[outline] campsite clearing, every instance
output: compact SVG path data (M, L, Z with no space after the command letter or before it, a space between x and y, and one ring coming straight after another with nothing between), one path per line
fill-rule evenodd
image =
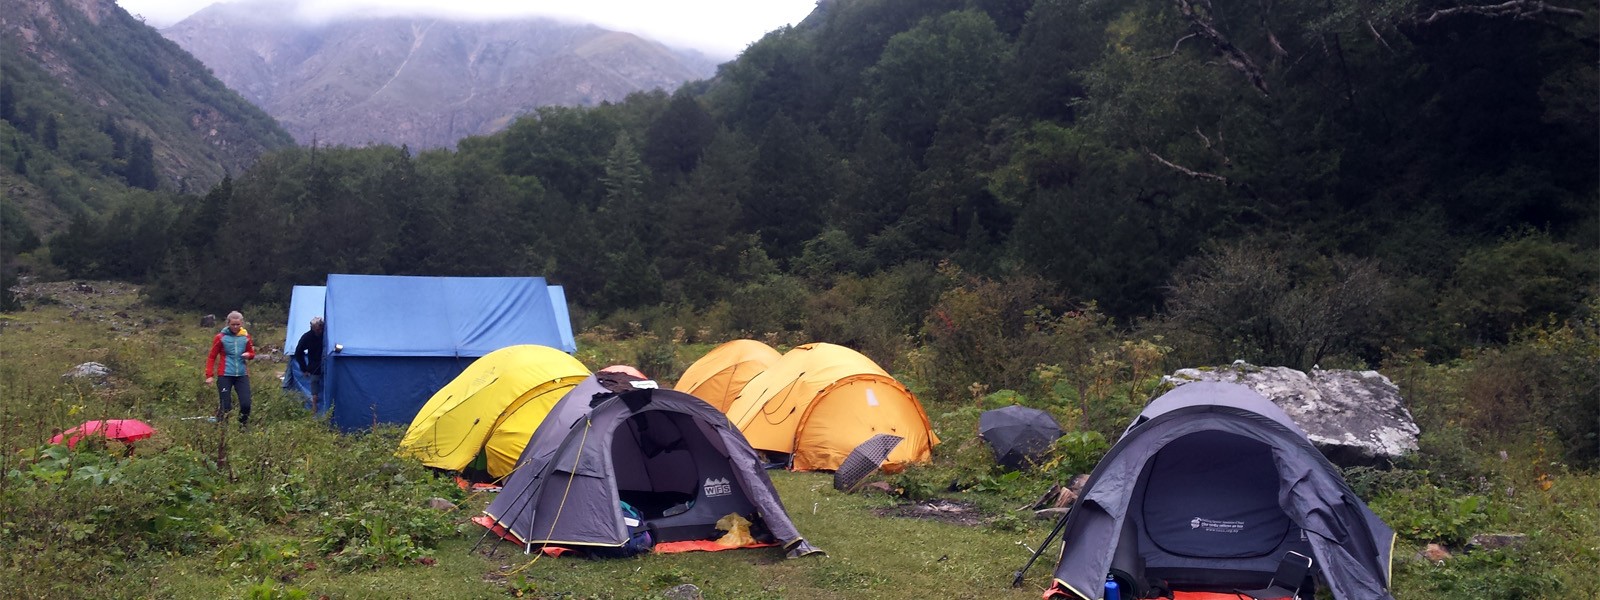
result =
M863 598L920 600L932 597L956 599L1037 599L1048 581L1050 564L1035 564L1024 588L1009 588L1010 576L1030 555L1018 542L1031 546L1044 536L1051 522L1033 520L1025 530L1002 532L979 526L880 514L901 514L908 507L884 496L847 496L833 490L829 474L772 471L772 477L798 529L829 555L786 560L778 548L642 556L624 559L539 558L536 562L514 545L489 539L473 552L482 529L474 525L439 546L433 566L414 565L353 573L326 568L303 573L291 585L333 598L394 599L438 598L481 599L510 597L630 599L657 598L669 588L686 583L699 587L706 598L770 599L809 598L825 600ZM153 596L177 598L241 597L251 584L239 581L233 573L215 571L210 557L198 556L173 561L157 581ZM486 497L468 501L481 504Z
M216 391L200 381L206 342L216 329L198 325L200 315L143 306L129 285L88 282L28 286L24 310L0 318L0 440L5 446L0 472L19 471L0 484L0 576L15 597L88 598L280 598L302 592L313 598L658 598L672 586L692 582L709 598L1039 598L1059 546L1049 547L1018 590L1008 581L1054 524L1014 509L1046 490L1052 475L993 472L990 451L974 437L981 407L931 399L927 412L941 438L932 463L881 477L921 502L914 504L883 495L841 495L826 473L769 473L798 531L829 556L785 560L776 548L605 560L546 558L516 573L531 560L506 543L472 551L484 529L467 521L490 501L490 495L468 496L409 461L393 457L401 432L398 426L359 436L337 434L273 385L259 385L251 431L226 430L228 470L214 467L222 428L203 420L216 406ZM1455 452L1428 456L1412 469L1348 474L1353 486L1402 537L1395 550L1395 597L1600 598L1600 586L1590 574L1600 554L1600 477L1539 456L1536 448L1507 447L1509 458L1459 442ZM42 457L51 429L115 418L140 418L158 429L129 456L97 450ZM1522 549L1462 552L1442 566L1415 557L1424 543L1486 532L1527 532ZM579 356L590 367L632 360L648 337L589 341ZM284 340L282 309L244 307L253 334L264 340ZM929 502L972 507L958 523L902 516ZM86 361L102 362L114 372L105 382L63 381L60 374ZM264 380L283 368L282 359L266 351L254 374ZM435 495L462 503L458 512L423 508ZM1439 474L1476 473L1452 485Z

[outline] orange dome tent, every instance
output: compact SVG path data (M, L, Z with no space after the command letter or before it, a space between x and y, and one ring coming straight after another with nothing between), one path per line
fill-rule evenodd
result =
M762 342L746 339L739 339L719 345L694 363L684 373L673 389L698 397L724 413L749 381L781 358L781 354Z
M791 453L793 471L833 470L860 444L877 434L890 434L904 438L884 462L885 469L896 470L912 463L928 461L937 438L917 398L870 359L853 350L833 344L815 343L795 348L750 381L726 411L730 420L741 430L755 449Z

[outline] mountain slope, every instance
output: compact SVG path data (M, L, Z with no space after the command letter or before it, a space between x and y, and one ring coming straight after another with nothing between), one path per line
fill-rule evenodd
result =
M588 105L620 100L631 92L656 88L673 89L681 83L711 75L710 63L681 55L662 45L628 34L540 19L488 22L399 17L365 18L317 24L279 17L293 12L293 5L270 2L213 5L162 32L204 62L226 83L279 119L300 142L360 145L379 143L425 148L453 146L461 137L497 132L517 116L544 105Z
M108 0L0 0L0 140L0 187L43 232L73 213L96 211L120 187L189 192L205 191L229 173L243 172L263 151L291 145L293 141L269 116L226 88L198 61Z

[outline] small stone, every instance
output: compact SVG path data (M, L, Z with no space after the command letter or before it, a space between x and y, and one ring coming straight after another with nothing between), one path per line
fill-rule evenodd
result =
M1514 549L1520 549L1528 543L1528 535L1518 533L1508 533L1506 534L1480 534L1472 536L1466 544L1469 551L1481 550Z
M202 317L200 323L200 327L214 327L217 323L217 316L213 314L207 314Z
M1430 543L1422 550L1421 554L1424 559L1434 564L1440 564L1453 558L1452 554L1440 544L1434 543Z
M439 497L429 498L427 502L428 507L434 509L444 511L451 511L456 509L456 505L452 502L450 500Z
M682 584L666 590L664 597L668 600L704 600L699 588L692 584Z

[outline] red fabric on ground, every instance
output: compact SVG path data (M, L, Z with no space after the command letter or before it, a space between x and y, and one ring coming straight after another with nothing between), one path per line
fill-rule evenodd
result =
M495 522L492 518L487 515L480 515L471 518L471 521L487 528L503 539L519 544L525 543L503 526Z
M1193 591L1173 591L1172 600L1250 600L1245 596L1234 593L1228 593ZM1042 597L1046 600L1069 599L1079 598L1076 594L1069 592L1059 581L1055 581L1050 588L1046 590ZM1273 600L1293 600L1287 597Z
M502 486L491 483L474 483L458 475L456 475L455 480L458 487L464 491L473 492L487 492L496 493L502 491Z
M723 546L712 540L688 540L690 541L668 542L655 544L652 549L652 553L665 554L678 553L696 551L718 551L742 548L755 548L776 546L778 543L757 543L740 546Z
M1174 591L1173 600L1239 600L1249 598L1240 594L1232 593L1207 592L1187 591ZM1278 600L1290 600L1286 597Z

